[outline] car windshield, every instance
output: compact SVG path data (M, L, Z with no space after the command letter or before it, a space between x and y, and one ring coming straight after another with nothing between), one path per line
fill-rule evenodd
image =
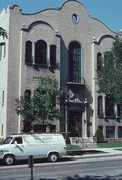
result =
M3 142L3 144L9 144L13 138L14 137L7 137Z

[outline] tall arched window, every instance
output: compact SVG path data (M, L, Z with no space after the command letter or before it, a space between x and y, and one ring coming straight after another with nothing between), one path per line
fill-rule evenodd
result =
M97 53L97 70L101 70L102 68L102 54L101 53Z
M105 100L105 104L106 116L110 117L114 117L115 115L115 106L114 101L112 97L106 96Z
M98 98L98 116L102 117L103 115L103 98L104 97L100 96Z
M28 64L32 63L32 42L31 41L27 41L26 43L25 52L25 62Z
M51 45L50 48L50 65L52 66L56 66L56 46L55 45Z
M69 79L71 82L75 82L80 83L81 81L81 48L80 44L76 42L72 42L71 44L70 42L69 49Z
M47 45L45 41L41 40L40 40L36 42L35 47L35 63L39 65L46 65L47 63Z

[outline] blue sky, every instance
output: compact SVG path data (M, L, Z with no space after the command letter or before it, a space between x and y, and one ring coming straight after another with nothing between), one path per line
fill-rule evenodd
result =
M101 21L106 25L113 31L118 32L122 29L122 0L79 0L87 9L90 15L95 18ZM0 0L0 11L9 5L18 4L22 10L23 13L32 13L37 12L43 9L48 8L56 8L61 6L66 0Z

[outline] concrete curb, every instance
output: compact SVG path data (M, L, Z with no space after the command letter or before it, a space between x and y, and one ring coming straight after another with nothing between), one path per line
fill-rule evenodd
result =
M107 155L98 155L100 156L96 155L92 155L94 156L90 155L78 156L63 156L63 158L76 159L85 159L94 158L98 158L105 157L103 158L108 157L116 157L114 156L118 157L116 156L122 156L122 154L109 154Z

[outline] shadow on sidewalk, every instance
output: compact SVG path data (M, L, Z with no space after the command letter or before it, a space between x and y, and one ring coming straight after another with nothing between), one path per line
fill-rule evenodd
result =
M62 178L58 178L58 179L59 180L122 180L122 174L115 176L89 176L81 177L77 175L76 175L72 177L68 176L70 177ZM43 178L41 179L38 180L48 180ZM49 180L57 180L57 179L48 179Z

